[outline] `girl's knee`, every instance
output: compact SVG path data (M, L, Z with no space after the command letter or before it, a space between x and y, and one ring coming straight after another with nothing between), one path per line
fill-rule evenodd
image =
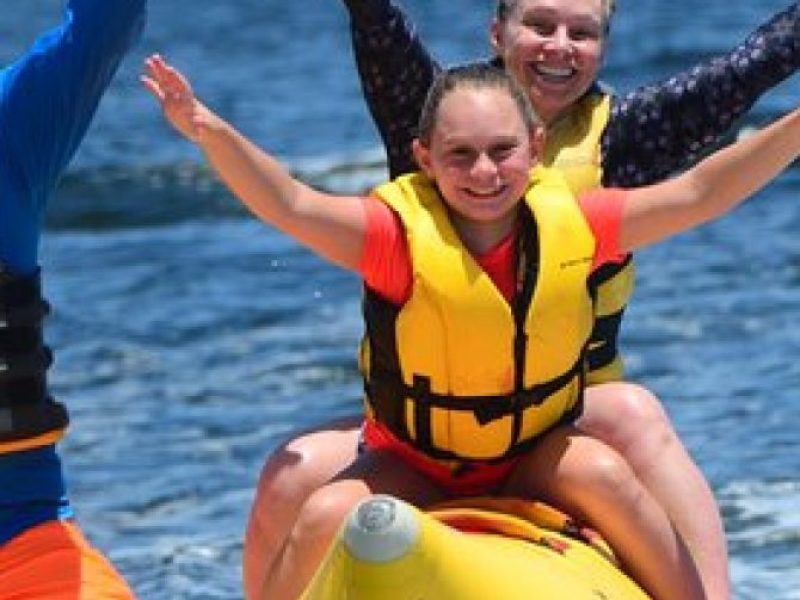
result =
M583 495L602 495L607 497L618 494L620 490L628 489L636 483L635 475L625 458L608 446L596 440L589 438L583 438L577 443L573 444L567 452L560 469L560 487L576 494Z
M618 490L635 482L635 474L624 457L610 446L587 434L564 428L548 434L531 454L520 462L508 483L507 491L516 495L539 497L564 508L579 508L587 497L597 496L610 497Z
M313 492L304 503L297 520L293 534L294 539L301 539L306 543L329 541L333 537L352 510L360 501L369 496L369 491L364 487L349 481L341 481L325 486Z
M354 429L345 431L317 431L298 436L281 445L267 460L261 470L257 492L259 497L268 497L271 503L298 504L302 502L316 489L324 485L350 464L355 459L358 431Z
M629 489L636 481L635 475L626 460L618 453L605 445L597 444L597 449L592 451L591 458L588 462L586 471L583 475L586 487L596 493L605 492L609 494L617 494L620 490Z
M276 514L282 516L288 511L290 513L299 509L303 502L313 491L315 487L312 474L303 470L302 463L286 462L282 449L268 458L261 470L251 511L250 521L259 521L263 518L269 516L273 519Z
M642 386L631 384L627 384L619 388L616 404L618 420L630 423L632 427L661 422L668 422L668 418L659 399L651 392Z
M587 392L585 410L578 423L580 429L624 453L629 446L640 446L642 440L665 439L674 437L674 431L668 416L657 397L644 387L627 383L595 385Z

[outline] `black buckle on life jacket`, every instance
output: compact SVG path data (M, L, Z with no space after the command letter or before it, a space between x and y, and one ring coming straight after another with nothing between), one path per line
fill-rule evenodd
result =
M491 400L483 402L479 401L477 405L472 410L478 423L483 426L505 416L513 413L515 408L524 394L524 393L514 393L510 395L493 397Z
M624 312L624 308L619 311L611 314L596 318L587 352L587 366L590 371L602 368L612 363L618 355L617 340L620 327Z
M401 380L399 375L386 373L381 375L375 374L365 387L368 399L374 410L377 418L396 430L405 420L402 404L404 398L410 398L415 401L415 427L418 438L421 432L430 431L430 424L423 424L424 417L429 418L432 408L472 412L479 423L485 425L506 416L521 412L532 406L541 404L582 372L584 359L582 354L572 367L561 375L549 381L510 394L485 396L457 396L438 394L431 391L429 377L415 374L412 386L408 386Z

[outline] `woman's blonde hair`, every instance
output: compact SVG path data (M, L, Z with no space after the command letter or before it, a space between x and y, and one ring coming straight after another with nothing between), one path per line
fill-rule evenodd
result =
M517 5L520 0L497 0L496 15L499 21L505 20ZM603 19L604 31L607 33L609 29L611 18L615 9L616 4L615 0L601 0L603 11Z

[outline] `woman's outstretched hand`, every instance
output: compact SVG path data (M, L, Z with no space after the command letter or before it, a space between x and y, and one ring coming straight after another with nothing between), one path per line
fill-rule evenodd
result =
M145 60L146 74L141 76L142 83L161 105L164 115L174 128L187 138L196 143L200 142L205 130L221 123L220 119L199 101L196 98L189 82L183 74L164 60L160 55L154 54Z

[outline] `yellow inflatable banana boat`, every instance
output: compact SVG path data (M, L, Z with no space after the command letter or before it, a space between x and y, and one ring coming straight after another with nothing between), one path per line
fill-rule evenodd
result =
M612 552L596 533L578 528L565 515L543 504L511 499L475 498L439 506L425 513L391 496L374 496L361 504L351 513L301 600L648 600L648 596L617 567Z

